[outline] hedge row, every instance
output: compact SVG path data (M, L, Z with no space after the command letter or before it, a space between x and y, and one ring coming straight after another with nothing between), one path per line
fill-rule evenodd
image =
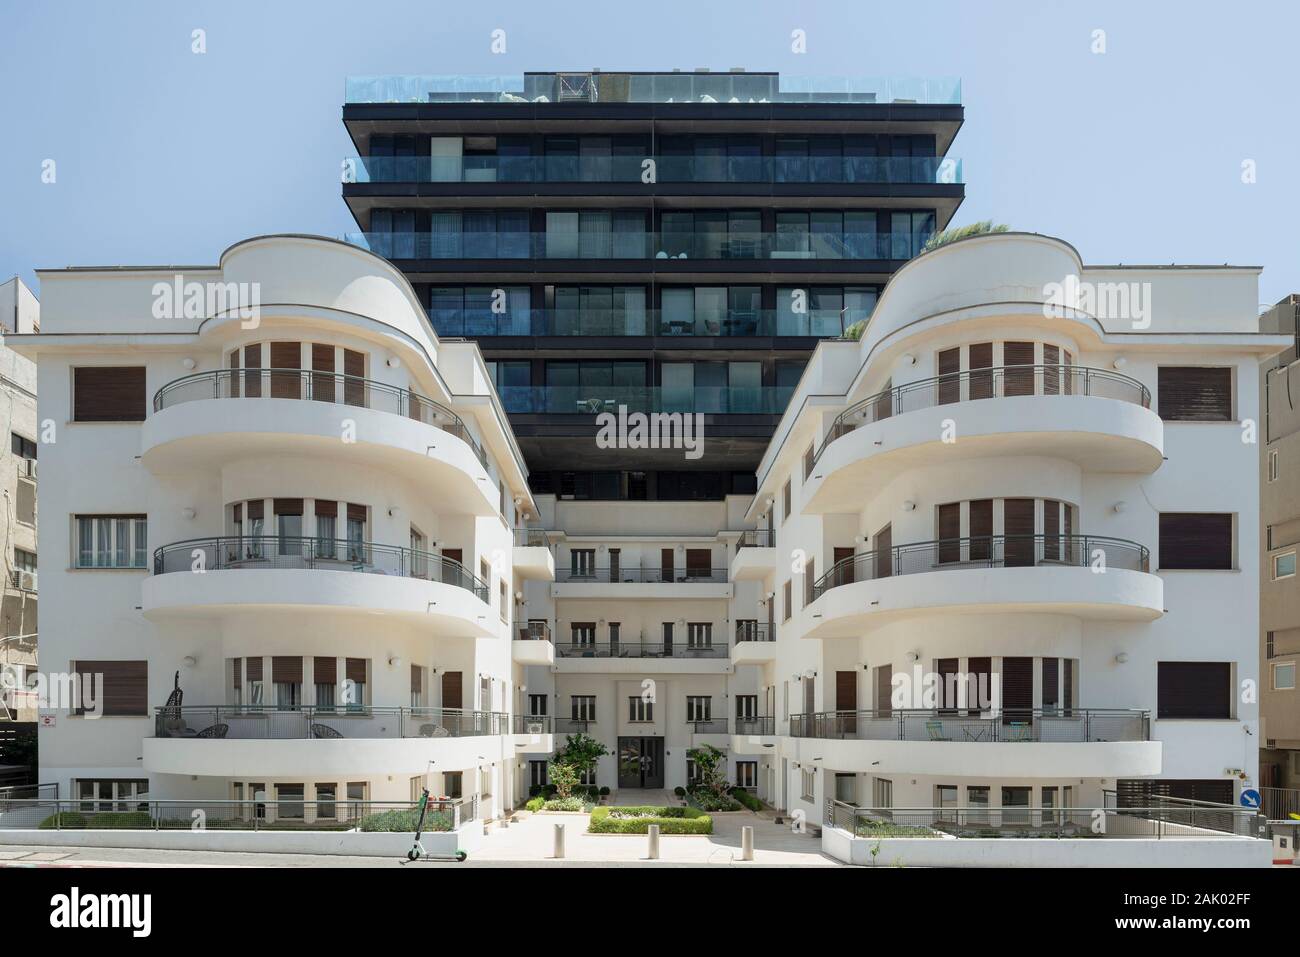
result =
M650 824L658 824L661 834L711 834L713 830L712 818L696 808L685 807L631 806L627 807L599 807L592 810L588 829L590 833L627 834L646 834ZM614 817L611 812L615 811L648 814L654 816L634 817Z

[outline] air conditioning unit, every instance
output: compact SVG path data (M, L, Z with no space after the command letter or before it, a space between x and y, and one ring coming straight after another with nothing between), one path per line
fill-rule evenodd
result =
M13 587L20 590L33 592L37 590L37 573L29 571L16 570L12 572L12 581Z

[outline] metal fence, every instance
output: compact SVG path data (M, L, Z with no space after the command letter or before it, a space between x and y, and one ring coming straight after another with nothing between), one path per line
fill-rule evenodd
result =
M1267 822L1255 810L1225 806L1175 808L1165 804L1144 808L1119 808L1113 807L1065 808L1022 805L909 808L857 807L837 800L826 801L824 823L859 837L875 838L939 836L946 833L961 838L1187 839L1191 838L1268 837Z
M655 567L644 568L632 567L566 568L556 568L556 580L560 582L621 583L690 583L713 582L725 583L728 579L728 570L724 568L701 568L691 567L674 569Z
M621 641L597 643L560 643L555 646L556 656L564 658L727 658L728 646L725 642L702 645L690 645L684 642L668 644L660 642Z
M735 720L735 734L740 735L775 735L775 717L770 716L751 716L745 717L737 716Z
M1295 820L1295 816L1300 816L1300 789L1293 789L1273 787L1260 787L1260 791L1262 802L1261 810L1270 821L1282 821Z
M429 738L500 735L509 733L509 717L506 713L461 710L378 707L280 708L245 705L161 707L156 709L155 736L160 738L207 739L275 739L280 740Z
M418 803L364 801L347 799L306 801L281 798L274 800L131 800L115 801L34 799L14 800L0 805L0 829L105 830L368 830L413 831L418 817ZM479 817L478 796L465 798L429 800L425 823L425 831L452 830Z
M1146 711L1117 709L1018 709L1004 708L996 712L960 712L956 710L913 709L869 710L790 715L790 733L791 737L810 738L952 742L1021 742L1064 743L1150 740L1150 713Z

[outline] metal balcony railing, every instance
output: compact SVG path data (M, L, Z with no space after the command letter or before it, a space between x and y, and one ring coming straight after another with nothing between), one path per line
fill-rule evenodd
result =
M687 719L686 724L688 732L694 734L728 734L728 720L724 717L719 718Z
M811 597L814 601L830 589L851 583L925 572L982 568L1070 566L1149 572L1149 553L1146 547L1130 541L1108 537L1067 535L994 535L939 540L901 545L859 553L839 561L813 584Z
M556 580L560 582L588 583L725 583L728 579L728 569L692 567L670 569L657 567L641 568L624 566L614 567L576 567L556 568Z
M512 529L513 544L518 547L538 547L549 548L552 543L546 530L538 528L521 527Z
M742 532L737 542L736 548L737 552L746 547L775 547L775 531L770 529L754 529Z
M552 641L552 635L549 623L542 621L523 623L518 628L517 640L529 640Z
M554 723L550 715L515 715L513 722L514 734L549 734L553 732Z
M769 623L748 620L737 622L735 637L736 643L745 642L766 642L775 640L774 629Z
M795 714L790 716L790 736L804 738L913 741L918 742L1013 742L1068 743L1130 741L1150 741L1150 712L1141 710L1060 708L1056 709L1026 708L1003 708L997 711L974 709L886 709Z
M725 658L728 654L728 647L725 642L700 645L677 641L671 644L630 640L628 641L592 643L574 642L557 644L555 649L557 657L570 658Z
M975 400L1025 396L1081 395L1117 399L1150 408L1150 391L1138 380L1109 370L1069 365L1008 365L947 374L894 387L855 403L835 418L814 458L814 464L832 442L862 426L917 410Z
M587 734L592 732L597 724L594 718L584 718L562 717L557 716L554 720L556 734Z
M410 391L377 381L338 373L295 369L249 368L216 370L197 373L172 381L158 390L152 403L155 412L186 402L210 399L267 398L319 401L377 410L423 422L456 436L469 445L480 462L486 467L488 462L484 448L474 437L461 417L441 404Z
M770 716L737 716L735 720L735 735L765 735L770 736L775 734L775 717Z
M155 737L202 740L239 739L265 740L429 738L502 735L508 733L509 716L505 713L450 709L352 706L284 708L249 705L159 707L155 709Z
M283 536L230 536L194 539L162 546L154 552L154 574L221 570L312 569L403 576L460 587L471 591L485 603L489 601L489 586L455 560L436 553L359 541Z

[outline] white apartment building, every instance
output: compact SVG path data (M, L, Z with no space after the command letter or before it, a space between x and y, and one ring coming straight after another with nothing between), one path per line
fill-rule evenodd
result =
M41 272L45 328L18 347L38 361L42 415L60 430L43 455L41 562L47 600L43 662L105 677L102 717L60 713L41 733L41 776L91 800L151 797L323 802L409 800L426 780L434 794L477 799L486 817L521 804L565 734L590 733L609 749L590 785L669 790L691 781L690 748L708 742L728 751L728 775L777 808L821 822L828 801L873 808L1091 807L1164 795L1229 802L1258 779L1258 361L1289 341L1258 333L1256 269L1220 267L1087 267L1064 241L1010 232L953 242L910 261L887 286L862 338L819 345L758 471L757 494L707 502L600 502L531 495L513 435L475 344L437 339L407 281L387 261L347 245L306 237L261 237L230 247L215 268L72 269ZM158 316L156 290L182 272L186 282L260 284L256 321L228 309ZM178 674L184 702L166 707Z
M1259 334L1255 268L1085 266L1070 244L1044 236L1008 233L953 242L908 262L889 283L860 342L824 342L813 357L762 464L749 522L775 528L775 547L744 549L733 560L733 576L762 565L762 594L775 605L776 642L759 680L761 700L776 701L774 736L736 735L733 751L761 756L760 794L775 805L820 821L829 801L878 808L955 809L1132 806L1159 795L1232 802L1258 779L1258 362L1289 340Z
M477 801L485 818L514 803L516 743L510 718L522 668L512 660L513 524L534 507L517 447L474 344L437 341L405 278L386 261L346 244L310 237L270 235L235 244L211 267L77 268L41 271L45 327L20 346L38 365L43 417L57 430L43 450L41 558L47 590L42 657L44 670L103 678L95 699L50 709L40 732L40 779L100 808L140 797L301 803L323 819L366 801L410 801L426 781L435 796ZM519 565L549 575L551 563L524 548ZM520 742L548 751L550 735L530 734Z

